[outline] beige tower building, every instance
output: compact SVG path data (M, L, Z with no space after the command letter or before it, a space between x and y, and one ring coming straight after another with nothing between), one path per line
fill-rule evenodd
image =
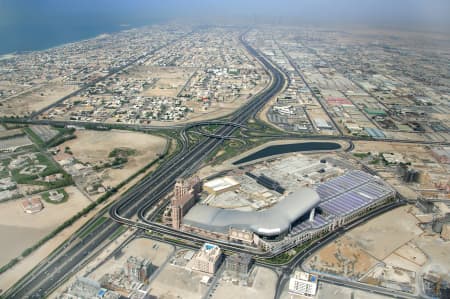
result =
M196 176L188 179L177 179L174 189L174 196L171 201L171 207L172 227L176 229L180 229L182 219L186 212L193 206L195 202L196 196L200 191L200 179Z

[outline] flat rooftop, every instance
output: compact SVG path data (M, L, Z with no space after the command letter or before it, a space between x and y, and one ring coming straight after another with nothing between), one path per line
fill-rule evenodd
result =
M235 186L239 186L239 182L230 177L220 177L222 178L217 178L206 182L204 183L204 187L210 188L216 192L222 190Z

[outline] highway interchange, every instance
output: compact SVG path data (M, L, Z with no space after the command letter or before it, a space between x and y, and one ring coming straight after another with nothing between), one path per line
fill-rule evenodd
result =
M165 129L180 129L181 150L162 165L111 206L109 213L110 217L104 222L93 229L85 237L73 237L40 264L17 284L5 294L6 298L40 298L48 296L51 292L70 276L78 271L83 264L97 253L107 244L110 237L123 224L157 232L187 241L198 246L209 239L193 234L181 233L166 226L154 223L148 220L148 211L155 207L163 196L172 189L176 179L181 176L197 170L209 155L221 146L225 139L231 138L234 131L246 124L248 120L256 115L268 101L284 88L287 76L278 68L245 41L244 34L240 37L242 43L250 54L254 56L265 68L271 79L269 86L237 110L225 121L215 121L196 123L187 126L177 125ZM305 252L300 254L287 264L281 267L265 264L263 265L283 271L277 285L276 298L278 298L291 272L299 264L313 252L325 244L337 237L351 227L345 227L325 237L321 242L316 243ZM187 132L194 127L215 124L218 128L213 134L207 134L198 142L194 145L190 144ZM268 253L259 251L254 248L225 242L216 242L226 250L245 252L261 257L272 257L280 252ZM382 289L353 282L342 281L331 277L322 277L324 281L366 290L382 294L387 292ZM60 125L66 125L71 124L79 126L87 125L96 126L102 126L98 123L60 122L31 118L26 121L32 123ZM390 206L374 211L361 220L361 222L405 202L399 201ZM401 298L413 298L403 293L390 293ZM93 224L97 218L105 214L101 213L91 220L87 227ZM352 146L351 141L357 138L342 137L342 133L340 138L350 141L350 150ZM150 130L163 128L147 126L139 129ZM136 62L145 57L139 57L126 66ZM308 138L326 139L318 136L309 136ZM406 140L401 142L421 143ZM128 129L136 129L132 124ZM291 135L297 139L299 135ZM283 248L284 251L291 248Z
M182 150L156 170L153 174L142 181L115 204L110 211L111 218L93 229L85 238L72 240L71 244L66 244L63 249L55 253L43 262L23 279L11 290L6 293L7 298L39 298L47 296L55 287L69 275L75 272L80 264L89 257L120 227L121 223L134 224L131 219L140 210L145 202L147 206L156 202L160 197L171 189L176 179L187 170L192 170L199 166L207 156L222 144L223 138L204 138L197 144L189 148L186 133L184 129L181 134L182 140ZM260 110L266 102L279 92L283 88L285 80L284 75L244 41L242 36L241 40L249 52L253 55L264 65L271 76L271 83L265 90L257 95L234 113L229 121L235 124L243 124ZM231 135L236 129L237 125L223 125L216 131L214 135L226 137Z

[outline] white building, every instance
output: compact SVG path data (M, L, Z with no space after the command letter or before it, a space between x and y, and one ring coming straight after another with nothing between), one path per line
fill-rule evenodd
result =
M304 272L297 270L294 274L290 279L289 284L289 294L292 294L291 298L295 298L295 296L309 296L307 297L315 296L317 291L317 287L318 281L317 276Z
M315 119L314 120L315 124L318 129L331 130L332 128L332 126L325 120L321 118L317 118Z
M289 106L273 106L273 111L280 113L278 114L287 115L294 115L295 113L294 107L291 105Z
M210 194L212 194L217 195L228 191L232 191L237 189L241 186L240 185L236 180L231 177L220 177L222 178L218 178L205 182L203 185L203 189Z
M205 243L201 249L199 250L191 261L192 262L191 266L192 270L200 271L205 273L214 274L218 268L222 260L222 253L221 249L217 246L209 243Z

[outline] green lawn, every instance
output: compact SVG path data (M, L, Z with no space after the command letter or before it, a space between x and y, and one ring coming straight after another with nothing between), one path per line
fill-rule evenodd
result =
M127 157L132 156L136 154L136 150L134 149L122 147L123 148L114 148L109 154L109 156L110 158L115 157Z
M114 240L115 239L119 236L124 232L126 231L127 227L122 225L122 226L119 227L109 238L110 240Z
M59 191L57 192L61 193L65 196L59 201L54 201L50 200L49 196L50 196L49 191L43 193L42 196L43 200L49 203L54 204L60 204L66 202L68 199L68 195L64 189L59 189L55 191Z
M106 217L100 217L93 223L84 231L82 233L79 237L82 238L86 237L90 233L98 226L102 224L103 223L109 219Z
M51 161L48 157L41 153L37 153L36 156L37 164L45 165L46 169L39 173L30 175L28 174L21 174L20 172L23 168L19 169L15 169L11 171L14 180L19 184L28 184L45 186L49 189L53 189L58 188L72 184L72 180L71 176L64 172L55 162ZM46 182L42 180L36 180L39 178L43 178L49 175L55 174L58 173L63 173L63 179L55 182ZM34 164L31 160L30 166Z
M312 242L308 240L308 242L303 243L286 252L280 254L274 257L268 259L264 259L263 261L270 264L284 264L288 262L298 254L305 249L310 246Z
M28 127L24 128L25 133L29 136L33 143L37 145L37 146L41 148L45 147L45 142L33 131Z
M2 170L0 170L0 179L4 178L9 177L9 169L7 168L9 164L10 160L11 159L3 159L5 160L0 160L0 165L4 167L4 169Z

